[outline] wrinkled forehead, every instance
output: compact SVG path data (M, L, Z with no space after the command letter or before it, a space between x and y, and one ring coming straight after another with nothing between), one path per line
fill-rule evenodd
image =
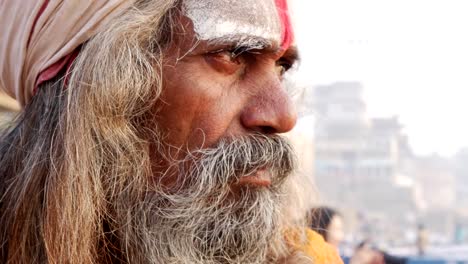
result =
M291 36L285 36L291 32L286 0L184 0L185 15L192 20L195 32L199 40L211 41L228 42L232 40L242 39L246 41L250 38L263 39L274 45L287 49L291 43Z

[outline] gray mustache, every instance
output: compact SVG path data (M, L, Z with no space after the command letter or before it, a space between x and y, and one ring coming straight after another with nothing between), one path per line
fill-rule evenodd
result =
M213 181L223 185L238 181L240 177L252 174L261 169L265 169L269 170L273 177L272 182L273 185L281 183L286 177L294 171L296 164L296 158L292 146L287 139L281 136L275 135L252 134L247 136L239 137L233 137L221 140L215 147L197 150L191 153L187 158L190 164L182 175L191 175L185 180L196 181ZM203 178L197 178L197 175L208 175L213 176L209 179Z

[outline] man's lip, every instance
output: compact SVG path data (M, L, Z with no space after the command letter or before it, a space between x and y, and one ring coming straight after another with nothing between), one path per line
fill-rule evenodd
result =
M241 177L236 185L243 186L265 187L269 187L271 184L271 176L270 172L266 169L262 169L258 170L254 173L250 175L244 176Z

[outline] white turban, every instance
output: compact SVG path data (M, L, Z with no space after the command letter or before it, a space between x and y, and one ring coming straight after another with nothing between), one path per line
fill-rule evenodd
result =
M0 86L11 96L17 99L22 106L26 105L31 99L37 86L42 82L51 79L70 62L71 56L77 48L91 37L107 22L131 4L131 0L0 0Z

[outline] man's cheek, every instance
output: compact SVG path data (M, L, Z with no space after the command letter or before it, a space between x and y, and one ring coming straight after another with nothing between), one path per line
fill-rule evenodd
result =
M199 116L192 126L193 129L188 140L188 146L191 150L203 148L211 147L217 143L221 139L228 135L228 128L231 126L232 118L231 116L224 115L222 109L211 109L214 111L209 111L204 114Z

